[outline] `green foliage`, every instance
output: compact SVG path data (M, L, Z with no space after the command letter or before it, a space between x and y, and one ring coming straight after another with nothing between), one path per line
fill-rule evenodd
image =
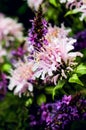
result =
M52 95L53 90L54 86L49 86L51 87L45 87L45 91L47 94L51 94Z
M29 98L25 103L25 105L26 107L30 106L33 102L32 98Z
M11 68L11 65L7 63L2 66L2 71L7 72L9 72Z
M49 0L50 3L56 7L57 7L57 1L55 0Z
M82 63L80 65L76 67L75 72L80 76L81 76L85 74L86 74L86 65Z
M79 80L81 79L79 79L77 74L73 74L69 79L69 83L76 83L82 86L84 86L84 84Z
M82 120L84 121L78 120L80 121L74 121L71 126L70 130L81 130L81 129L85 130L86 128L86 121Z
M19 98L18 96L14 96L14 95L8 92L8 93L4 99L5 100L0 101L0 130L6 130L4 129L11 130L26 130L28 127L28 121L27 123L28 115L28 110L25 106L24 103L25 105L25 98Z
M53 100L56 93L56 90L61 89L62 89L62 88L64 85L66 81L64 80L59 80L57 84L54 88L52 94L52 95Z
M78 11L79 10L76 9L68 11L65 15L66 16L78 13Z
M46 98L45 94L41 94L37 96L37 104L40 105L41 105L41 104L46 102Z

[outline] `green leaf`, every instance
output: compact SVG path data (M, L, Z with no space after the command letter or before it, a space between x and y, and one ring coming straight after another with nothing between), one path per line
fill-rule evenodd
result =
M49 0L50 3L56 7L57 7L57 4L56 0Z
M46 96L44 94L40 94L37 98L37 104L40 105L41 105L41 104L46 102Z
M45 92L48 94L52 94L54 86L50 86L52 87L45 87Z
M78 66L77 67L75 71L78 75L79 73L79 76L83 76L82 75L86 74L86 65L82 64L81 64Z
M71 10L66 13L65 16L68 16L69 15L78 13L78 10L76 9L72 10Z
M6 72L9 72L11 68L11 65L7 63L3 65L2 70Z
M30 98L25 102L25 106L30 106L32 103L33 102L31 98Z
M69 78L69 82L72 83L76 83L82 86L84 86L84 84L79 80L81 79L79 79L77 74L73 74L72 77Z
M53 96L52 94L53 100L56 92L56 90L61 89L62 89L63 85L64 87L65 81L66 80L59 80L57 85L54 87L53 92Z

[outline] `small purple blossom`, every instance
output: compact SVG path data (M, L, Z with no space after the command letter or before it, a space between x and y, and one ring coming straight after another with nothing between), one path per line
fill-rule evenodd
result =
M71 98L71 95L68 96L64 95L63 99L62 99L64 103L69 104L71 100L72 96Z

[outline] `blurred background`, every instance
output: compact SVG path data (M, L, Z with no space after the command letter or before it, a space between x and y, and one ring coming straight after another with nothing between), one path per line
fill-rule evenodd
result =
M0 88L0 130L29 130L29 121L28 117L29 113L29 108L32 103L32 99L28 98L29 97L24 96L20 98L17 96L16 96L5 87L4 88ZM72 30L70 34L70 36L74 36L79 32L85 30L86 26L86 20L81 21L75 16L78 16L78 14L70 15L66 17L65 18L65 14L67 10L64 5L65 4L56 3L58 4L52 4L52 0L50 0L50 2L49 4L47 0L46 1L44 5L44 16L48 22L52 24L52 26L56 25L61 27L61 24L64 23L65 27L70 28L72 28ZM23 27L23 35L26 36L28 35L28 31L31 27L32 26L30 20L34 18L35 14L33 10L33 9L30 8L27 3L27 0L0 0L0 14L4 14L7 17L9 17L15 20L16 19L18 23L21 23ZM7 60L5 56L4 59L5 61L2 63L0 63L0 71L2 70L7 74L9 73L9 69L11 65L8 59ZM39 97L37 97L37 102L40 104L43 100L45 101L46 99L45 95L41 95L41 99L40 97L40 92L38 93ZM81 125L83 124L86 129L86 123L81 123L80 128L76 128L75 126L78 126L76 121L76 123L72 126L71 130L77 130L81 129ZM83 39L82 40L86 43L86 31L83 36L80 34L81 36L79 40ZM22 44L24 40L21 41L21 43L17 43L19 42L15 40L15 44L17 45L12 45L12 49L17 46ZM86 61L86 50L82 53L84 53L84 58L81 60L85 61ZM5 79L3 75L0 75L0 84L2 78L5 83ZM10 47L11 46L5 46L9 53ZM84 75L82 79L84 80L85 84L86 82ZM7 83L8 85L8 81L6 81ZM4 42L3 45L4 47ZM50 98L51 94L49 97ZM82 59L78 59L80 60ZM30 130L32 130L31 128Z
M28 130L28 109L26 109L26 102L24 102L28 99L20 98L17 96L13 96L15 95L9 92L7 93L6 94L2 88L0 91L0 130ZM28 31L28 30L31 26L31 24L29 20L32 19L33 19L34 13L28 6L28 5L26 0L0 0L0 13L4 14L7 17L11 17L13 19L17 19L18 22L23 24L24 30L24 34L27 35ZM7 67L8 69L9 64L6 63L8 63L9 62L5 60L4 64L2 65L4 66L5 64L5 68L7 64ZM2 64L0 64L0 68L1 68ZM6 69L5 72L7 73Z
M33 9L30 9L27 3L27 0L0 0L0 12L5 14L5 15L13 18L17 18L19 22L22 22L26 30L31 26L29 20L32 19L33 19L34 13L32 10Z

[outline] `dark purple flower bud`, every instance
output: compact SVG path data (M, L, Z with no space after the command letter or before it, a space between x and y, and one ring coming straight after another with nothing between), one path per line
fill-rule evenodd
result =
M75 51L79 51L86 48L86 30L85 30L83 31L82 31L78 33L73 37L76 39L78 40L74 43L74 49Z
M7 90L7 82L6 75L4 73L0 72L0 100L2 100L6 94Z
M85 111L82 116L82 119L85 120L86 120L86 111Z
M22 55L23 57L26 51L21 47L20 47L16 50L12 50L12 52L11 52L13 56L20 57L21 59Z

